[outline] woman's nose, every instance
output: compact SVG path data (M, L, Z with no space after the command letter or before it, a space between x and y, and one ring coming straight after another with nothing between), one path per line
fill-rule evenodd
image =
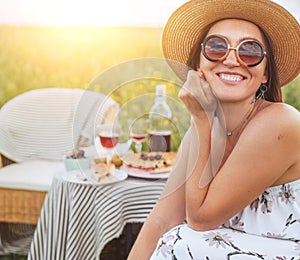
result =
M232 67L236 66L240 66L239 59L238 61L237 53L236 49L230 49L227 56L226 57L223 62L224 65Z

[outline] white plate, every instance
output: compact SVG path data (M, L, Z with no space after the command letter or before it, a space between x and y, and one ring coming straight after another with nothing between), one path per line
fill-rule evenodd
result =
M92 185L97 185L97 186L110 184L118 182L125 180L128 176L129 175L125 172L120 170L115 170L115 174L112 178L112 179L99 182L93 177L94 171L93 169L87 169L89 170L79 171L80 170L72 171L68 172L62 176L63 180L70 182L79 184Z
M65 173L62 175L62 179L68 182L79 184L90 184L87 178L86 177L84 172L79 170L72 170L74 171L69 171Z
M125 172L121 170L116 169L114 174L111 179L102 181L97 181L95 178L94 174L94 170L90 169L91 170L85 171L86 178L87 176L88 182L89 182L94 185L98 185L96 186L111 184L123 181L124 180L128 177L128 174Z
M140 178L151 179L166 179L169 177L170 173L171 172L160 173L144 172L140 170L136 170L130 167L124 165L120 167L120 169L126 172L127 172L128 176Z

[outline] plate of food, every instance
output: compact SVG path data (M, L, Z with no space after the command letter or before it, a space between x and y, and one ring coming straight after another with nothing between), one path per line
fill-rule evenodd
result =
M96 186L111 184L125 180L129 176L125 171L121 170L115 168L115 164L107 164L100 160L94 159L91 164L91 168L78 170L69 171L62 175L62 179L66 181L78 184L93 185L98 185Z
M171 170L173 166L176 159L176 152L153 152L149 153L131 153L124 156L123 161L123 165L119 168L127 172L129 176L134 177L152 179L163 179L168 178Z
M128 176L126 172L122 170L116 169L114 164L107 164L103 162L100 160L93 160L91 164L91 169L85 171L85 175L88 181L89 182L94 185L103 185L110 184L118 182L125 180Z

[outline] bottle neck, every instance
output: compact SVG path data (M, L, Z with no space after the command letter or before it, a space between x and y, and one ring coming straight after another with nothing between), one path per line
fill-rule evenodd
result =
M165 102L166 101L166 97L161 95L156 95L155 100L155 102Z

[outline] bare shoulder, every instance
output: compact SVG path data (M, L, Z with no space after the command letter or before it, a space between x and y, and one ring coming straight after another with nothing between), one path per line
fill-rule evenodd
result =
M272 159L272 164L276 166L272 171L276 172L277 169L281 169L282 173L274 184L280 184L300 178L300 114L298 110L287 104L281 103L272 103L266 102L259 112L254 116L245 129L241 137L241 143L245 146L250 146L253 142L255 145L256 153L262 152L261 157L265 154L267 154L267 160Z
M269 153L276 152L271 148L275 146L277 151L289 150L290 155L292 151L294 156L299 157L300 147L300 114L298 110L287 104L279 103L264 102L261 107L261 108L248 123L240 137L239 142L249 145L249 143L255 143L258 149L263 147ZM286 154L281 153L281 156L285 156Z
M260 110L256 114L249 122L240 138L247 138L250 142L258 139L266 141L269 140L271 145L272 140L277 146L279 141L284 141L285 145L290 145L295 144L300 142L300 114L298 110L291 106L287 104L283 103L278 103L264 102ZM298 149L294 145L294 149Z
M278 131L280 132L293 133L300 138L300 130L299 132L300 124L300 112L295 108L287 104L283 103L277 103L265 102L262 107L262 108L253 119L254 123L260 125L266 130L270 130L269 134L274 133L274 134Z
M271 116L281 116L285 117L287 116L295 119L300 120L300 114L298 110L292 106L288 104L284 103L278 103L266 102L266 103L262 110L261 109L261 113Z

